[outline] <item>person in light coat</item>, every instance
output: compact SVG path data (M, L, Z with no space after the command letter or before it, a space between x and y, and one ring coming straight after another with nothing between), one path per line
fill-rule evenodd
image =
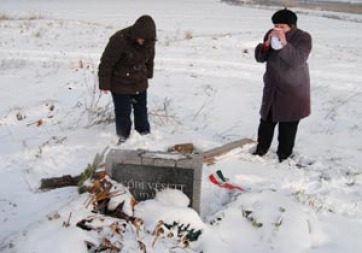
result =
M272 19L274 27L265 34L263 42L258 44L255 50L255 58L257 62L266 63L266 70L263 78L264 84L262 102L260 112L260 121L258 129L258 142L256 150L253 154L261 156L265 155L268 151L271 145L273 139L275 126L278 125L278 144L277 153L280 163L292 155L298 127L300 120L310 115L311 111L310 84L309 68L307 61L312 48L312 39L309 33L302 30L297 27L297 16L293 11L286 9L282 9L273 14Z

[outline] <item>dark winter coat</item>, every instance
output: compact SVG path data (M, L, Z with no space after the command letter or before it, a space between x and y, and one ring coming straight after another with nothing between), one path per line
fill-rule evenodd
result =
M296 121L308 116L311 112L310 97L310 82L309 69L307 60L312 48L312 41L311 37L308 33L294 27L286 35L287 45L277 52L271 48L265 50L262 43L258 44L255 50L255 57L258 62L266 62L266 71L263 78L264 84L262 103L260 113L262 118L266 119L271 109L272 115L273 122L287 122ZM264 42L268 37L269 31L264 38Z
M133 26L126 28L115 33L110 39L104 51L100 61L98 76L99 78L99 88L102 90L110 90L115 93L122 94L137 94L145 91L148 87L148 79L153 77L153 72L155 51L156 27L153 19L149 16L142 16L137 20ZM141 46L136 41L137 38L145 39L145 44Z

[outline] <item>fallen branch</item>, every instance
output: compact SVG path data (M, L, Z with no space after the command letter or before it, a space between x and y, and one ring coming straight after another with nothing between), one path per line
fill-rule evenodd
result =
M39 189L42 190L48 190L72 186L77 186L81 179L81 175L75 176L74 177L70 175L63 175L65 176L42 179L41 180L41 185ZM97 178L102 176L106 172L102 171L98 171L100 172L95 172L95 173L94 177Z
M225 154L236 148L241 148L247 144L251 143L255 143L255 141L251 139L247 138L244 138L239 140L228 143L219 147L214 148L207 151L203 152L203 157L204 163L208 164L212 164L215 163L216 158ZM177 144L173 146L168 149L169 152L176 152L184 154L189 154L194 153L195 149L194 145L191 143L180 143L182 144Z
M243 139L231 142L216 148L214 148L203 153L204 157L204 163L211 164L212 164L215 162L216 158L225 154L236 148L241 148L247 144L251 143L255 143L255 141L251 139L247 138L243 138Z

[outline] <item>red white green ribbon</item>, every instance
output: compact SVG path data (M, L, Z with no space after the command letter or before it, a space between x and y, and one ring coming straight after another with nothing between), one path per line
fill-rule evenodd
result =
M231 190L235 190L244 191L244 189L238 186L227 182L228 181L224 176L220 170L219 170L215 172L217 173L212 174L209 176L209 180L214 184L222 188L228 189Z

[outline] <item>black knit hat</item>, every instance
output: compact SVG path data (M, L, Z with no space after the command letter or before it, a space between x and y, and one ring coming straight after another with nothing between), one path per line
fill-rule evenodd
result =
M289 10L285 8L274 13L272 17L272 20L273 24L279 24L296 25L297 23L297 16L294 12Z

